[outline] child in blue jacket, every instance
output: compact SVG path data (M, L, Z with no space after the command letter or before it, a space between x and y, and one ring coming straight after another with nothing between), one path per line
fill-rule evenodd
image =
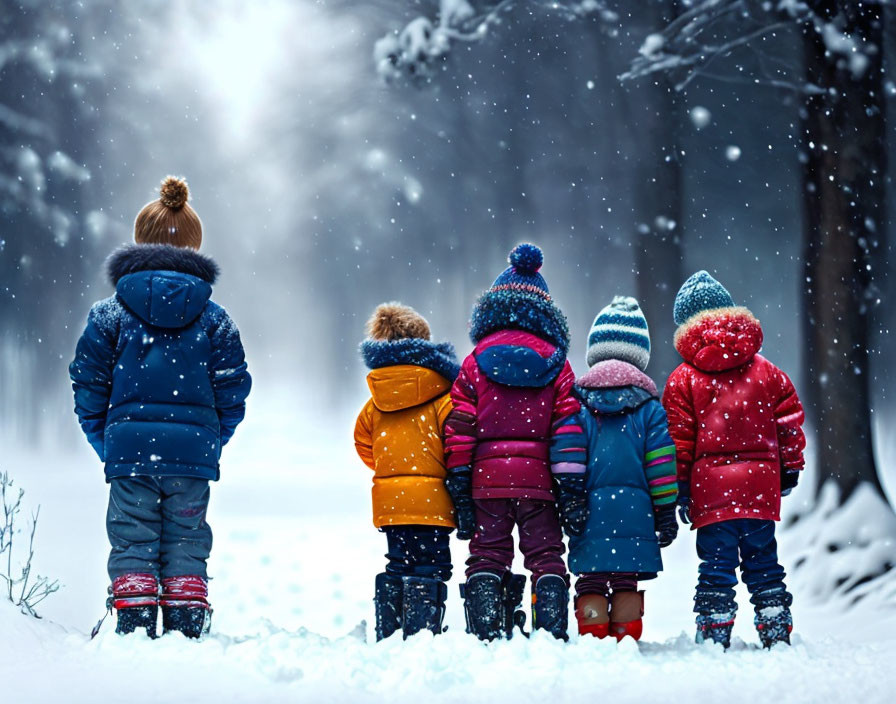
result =
M674 444L668 432L666 416L653 381L643 372L649 360L650 345L648 325L635 298L617 296L595 319L588 340L587 361L591 369L577 381L574 392L582 404L582 410L566 423L580 426L586 435L586 456L567 449L563 433L558 433L552 447L552 464L580 465L578 487L559 487L559 500L564 526L570 536L569 568L577 577L575 603L579 634L602 638L611 634L620 640L627 635L638 641L642 633L643 593L638 591L638 582L656 577L663 567L659 549L670 544L677 534L675 511L677 495Z
M83 432L103 462L110 493L106 527L112 548L109 560L110 604L118 613L117 633L129 633L141 628L154 638L159 605L162 609L164 631L177 631L195 639L207 627L209 610L206 565L213 539L206 519L210 480L218 480L220 452L243 418L251 383L238 330L223 308L209 300L219 270L214 261L198 252L202 236L201 221L188 202L187 183L171 176L163 182L160 199L145 205L135 220L135 244L119 248L108 260L108 273L116 294L93 305L70 367L76 410Z

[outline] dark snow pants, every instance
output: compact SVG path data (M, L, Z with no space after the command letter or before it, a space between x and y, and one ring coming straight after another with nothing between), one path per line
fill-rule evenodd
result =
M568 584L568 576L563 556L565 549L555 503L551 501L528 499L474 499L476 530L470 542L470 556L467 561L466 577L481 572L492 572L500 576L510 571L514 555L514 546L512 532L515 525L518 529L520 550L523 554L525 568L531 572L533 583L546 573L561 576Z
M385 526L382 530L386 535L388 547L386 573L402 577L410 576L434 579L444 582L450 581L452 570L449 542L450 528L434 526L413 525Z
M212 532L206 521L209 493L209 480L183 477L131 476L111 479L110 497L107 515L107 533L112 547L108 564L108 571L111 579L130 573L149 573L161 578L190 575L207 578L206 562L212 546Z
M758 608L762 607L765 595L786 593L784 581L785 571L778 561L774 520L734 519L711 524L697 529L697 552L701 561L695 599L695 611L699 613L718 612L736 609L734 588L737 583L736 570L740 565L743 580L751 594L751 602Z

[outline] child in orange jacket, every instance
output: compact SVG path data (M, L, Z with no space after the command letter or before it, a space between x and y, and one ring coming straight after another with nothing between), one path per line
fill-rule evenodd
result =
M372 396L358 416L354 436L356 449L363 462L374 471L372 495L374 525L386 534L388 549L386 570L375 578L375 607L376 637L379 642L401 628L405 637L425 629L441 633L447 582L451 576L449 536L455 524L453 503L445 487L446 473L443 454L443 426L451 409L450 388L459 371L453 347L447 343L431 343L428 322L411 308L392 302L377 307L367 326L368 337L361 345L362 356L370 371L367 380Z

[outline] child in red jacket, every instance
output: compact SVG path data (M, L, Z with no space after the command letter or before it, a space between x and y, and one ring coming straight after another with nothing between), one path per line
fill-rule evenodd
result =
M774 524L780 517L780 501L796 486L804 461L803 410L792 383L786 374L758 353L764 336L758 320L745 307L736 307L728 291L704 270L685 281L674 302L675 346L685 361L670 376L662 396L676 450L681 520L697 529L697 551L701 561L694 609L697 614L697 641L711 640L728 647L737 607L734 598L738 563L756 611L755 624L764 647L780 642L790 643L792 598L783 581L785 573L778 560Z

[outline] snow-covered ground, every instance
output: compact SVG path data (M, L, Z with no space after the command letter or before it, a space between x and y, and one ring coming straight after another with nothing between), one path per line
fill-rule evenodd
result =
M212 634L199 644L174 635L152 641L140 636L117 637L110 618L95 641L87 635L104 610L106 542L104 524L106 493L101 467L84 442L64 453L5 452L2 465L26 491L26 507L42 506L37 539L37 570L62 580L64 588L41 606L42 621L31 619L0 602L0 700L14 702L90 702L113 697L130 702L421 701L581 701L606 697L615 702L760 701L769 698L791 702L856 701L866 703L890 701L896 678L891 666L896 650L896 605L891 595L867 599L849 612L838 604L811 604L805 580L794 580L794 647L760 651L752 626L752 611L743 593L734 647L726 653L714 645L694 645L691 598L696 569L693 534L685 532L665 554L667 571L647 586L644 640L637 644L573 638L567 645L542 636L484 645L463 633L462 605L456 591L461 568L450 586L446 634L438 638L424 633L406 642L394 638L376 645L372 637L372 581L384 562L385 539L370 526L369 473L352 454L349 430L335 438L299 433L286 412L278 423L251 417L225 452L222 481L213 486L210 520L216 538L210 565L214 617ZM784 536L781 553L785 568L800 549ZM455 565L462 566L466 545L454 543Z

